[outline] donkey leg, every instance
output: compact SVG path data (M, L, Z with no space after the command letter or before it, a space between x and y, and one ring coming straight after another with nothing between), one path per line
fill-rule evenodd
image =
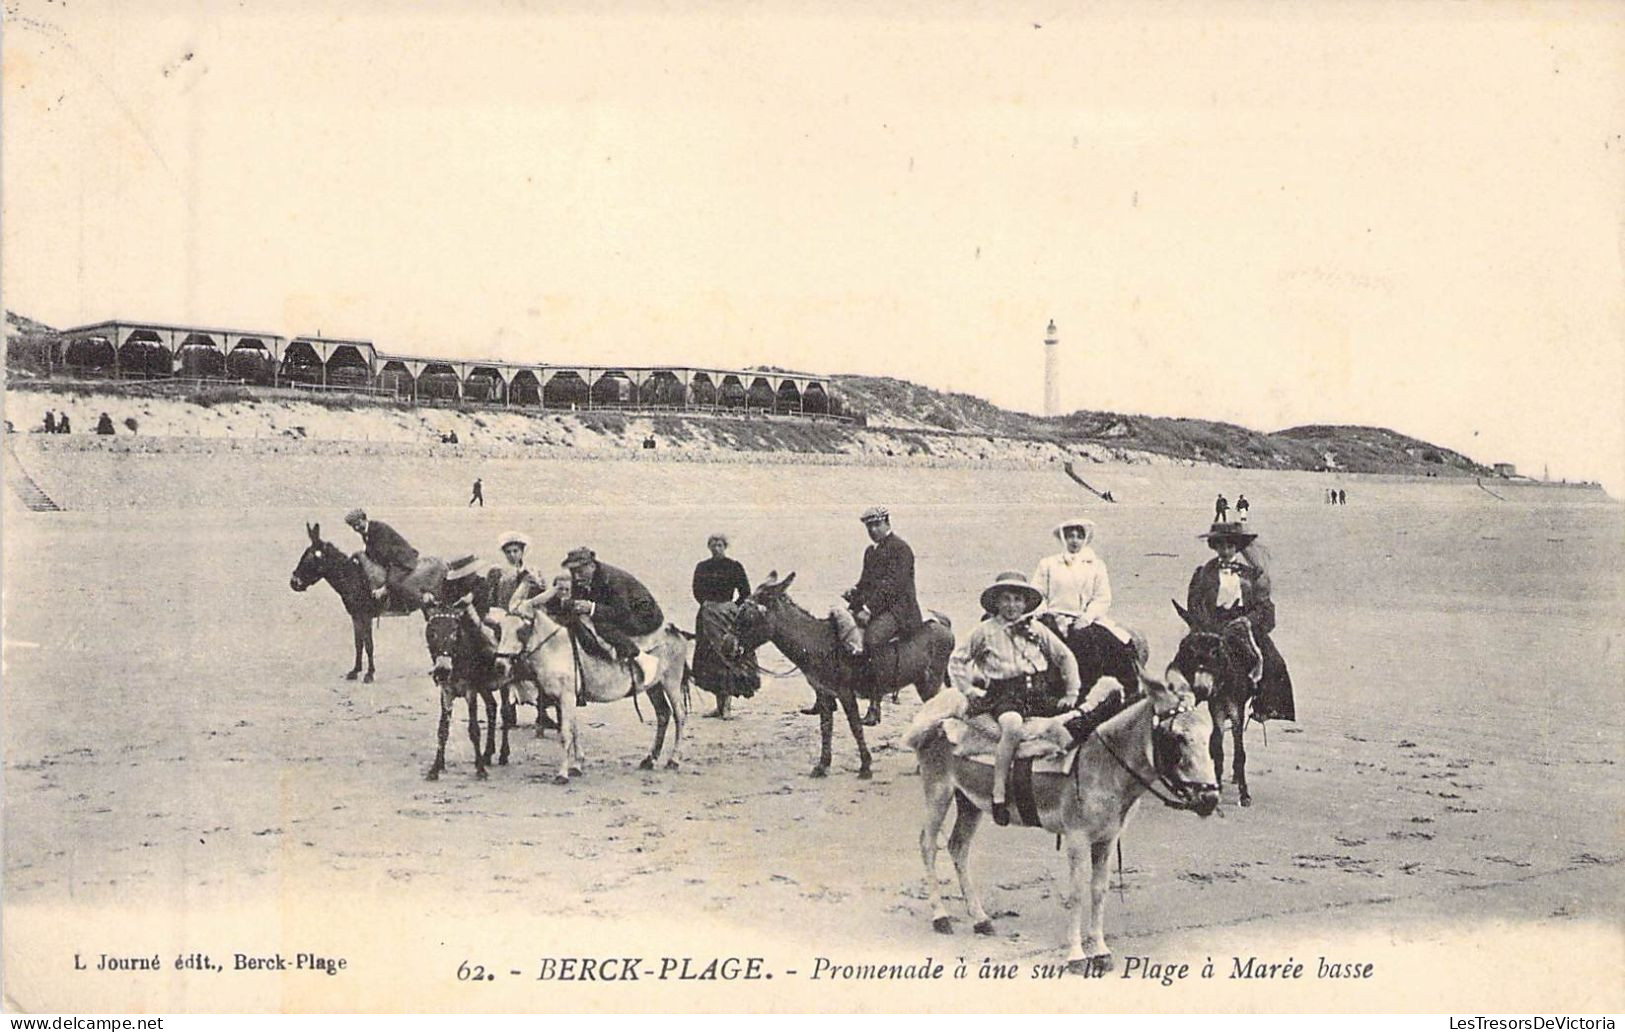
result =
M502 723L501 736L501 747L499 758L499 765L508 765L510 758L510 751L509 734L511 729L517 725L517 719L511 722L505 717ZM509 686L505 685L500 690L502 707L505 714L516 710L517 705L512 699Z
M922 756L921 771L926 803L926 815L920 834L920 848L925 874L924 889L931 906L933 928L941 934L952 934L952 922L942 902L936 866L940 834L953 794L952 780L946 765L938 766L930 763Z
M570 783L568 773L573 759L579 730L576 718L575 689L573 685L565 684L559 696L561 752L560 765L554 779L554 784L563 785Z
M858 701L852 692L843 692L840 697L840 703L859 751L860 761L859 779L866 780L872 778L871 755L867 746L863 729L864 722L858 718Z
M448 735L453 700L448 689L443 688L441 694L441 709L438 728L438 744L435 759L425 776L427 780L437 780L445 768L445 748Z
M664 746L664 741L670 716L670 707L662 687L657 687L648 693L656 718L656 727L654 739L650 753L639 763L639 768L645 770L653 769Z
M1090 842L1090 886L1088 902L1090 912L1088 937L1085 944L1086 961L1090 966L1092 975L1101 975L1114 969L1113 958L1104 933L1104 912L1109 880L1111 853L1117 839L1114 835L1110 840Z
M972 921L975 933L981 935L991 935L996 932L991 918L984 909L969 867L969 855L972 842L981 820L982 811L956 798L956 819L948 844L949 851L955 867L962 894Z
M1210 714L1212 729L1210 733L1209 752L1214 767L1216 782L1222 786L1222 779L1224 752L1223 738L1225 713L1217 707L1210 707Z
M1087 912L1092 918L1092 903L1087 908L1085 887L1088 879L1085 873L1087 867L1092 875L1092 861L1088 843L1081 832L1067 831L1065 836L1069 865L1070 880L1069 901L1070 905L1067 964L1068 973L1085 975L1092 974L1083 939L1084 926Z
M1238 790L1240 806L1250 807L1251 799L1246 781L1245 766L1246 758L1244 746L1245 721L1238 719L1233 726L1233 745L1234 749L1233 774ZM1219 769L1216 765L1215 772Z
M373 683L375 674L373 626L371 620L362 620L361 623L363 647L365 652L367 669L363 679L363 683Z
M821 748L819 761L813 769L810 776L820 778L827 776L831 758L834 702L824 698L821 692L817 708L820 721Z
M480 748L478 709L478 697L476 691L471 687L464 691L463 696L468 713L468 731L476 767L476 779L485 780L489 777L486 768L486 759Z
M674 685L669 681L665 684L664 693L669 704L673 723L673 737L672 750L665 767L670 770L678 769L681 759L682 742L687 714L681 695L680 679L678 684Z
M488 690L483 690L478 693L484 700L486 712L486 736L485 745L482 755L483 761L487 764L492 763L495 757L495 745L497 718L497 704L493 693Z
M352 617L352 624L354 655L354 662L352 667L345 675L345 680L354 681L359 675L362 667L363 647L363 622L360 618Z

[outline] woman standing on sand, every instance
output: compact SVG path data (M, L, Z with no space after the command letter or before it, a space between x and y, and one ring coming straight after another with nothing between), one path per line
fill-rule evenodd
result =
M759 686L753 653L743 658L744 662L730 663L708 644L717 636L706 633L702 625L709 619L725 627L731 627L737 604L750 597L751 587L743 565L725 554L730 543L724 533L711 534L707 542L710 557L698 563L693 572L692 593L700 608L696 615L696 646L693 664L694 681L716 695L717 709L710 716L721 719L731 719L731 697L750 698Z

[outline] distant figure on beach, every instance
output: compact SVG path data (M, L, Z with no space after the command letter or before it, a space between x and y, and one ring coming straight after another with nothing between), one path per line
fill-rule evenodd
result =
M458 444L459 442L456 432L453 430L441 435L440 441L444 444Z
M1214 522L1225 522L1229 509L1229 502L1221 492L1216 498Z
M71 426L69 417L67 413L63 413L58 420L57 428L57 432L61 434L66 434L71 433Z
M108 413L103 412L100 416L95 430L96 434L104 436L114 435L116 431L112 419Z
M44 417L44 432L48 434L53 434L57 432L57 421L53 410L47 410Z
M1339 505L1346 505L1346 489L1338 489L1337 493Z
M1244 494L1238 494L1235 506L1238 521L1243 522L1247 522L1250 505Z
M473 506L477 501L482 509L484 505L482 482L481 478L476 478L472 486L472 494L467 506Z

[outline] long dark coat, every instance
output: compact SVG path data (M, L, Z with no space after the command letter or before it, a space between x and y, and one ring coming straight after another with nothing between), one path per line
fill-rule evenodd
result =
M1247 617L1263 658L1263 669L1255 710L1274 719L1295 720L1295 705L1290 674L1283 658L1273 643L1271 635L1276 625L1276 611L1270 592L1271 585L1268 573L1245 563L1239 573L1243 599L1240 605L1220 611L1216 604L1221 560L1215 557L1194 571L1188 588L1187 605L1192 630L1219 633L1227 623L1239 616Z
M383 567L399 569L409 573L415 570L419 560L419 553L397 532L387 524L379 521L369 521L365 537L365 552L368 557Z
M854 612L865 606L870 610L872 622L889 613L895 621L897 633L905 635L919 628L924 623L915 587L915 557L909 545L894 533L867 548L864 555L861 576L850 600L850 607Z
M591 581L585 585L577 584L575 598L588 600L594 604L592 619L595 626L601 629L607 626L631 636L647 635L659 629L664 622L663 612L647 588L631 574L599 561Z

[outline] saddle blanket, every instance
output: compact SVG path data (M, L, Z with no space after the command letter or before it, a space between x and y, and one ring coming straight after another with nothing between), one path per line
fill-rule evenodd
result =
M928 701L915 716L903 737L904 746L917 750L940 730L954 748L954 755L992 766L999 739L997 723L989 716L965 717L968 701L960 691L950 686ZM1023 725L1024 739L1018 747L1017 758L1034 760L1034 770L1063 772L1070 768L1071 736L1058 718L1029 718Z
M1067 773L1077 750L1072 746L1071 737L1060 721L1053 718L1029 718L1023 725L1023 741L1017 746L1016 761L1030 760L1032 771L1042 773ZM953 746L955 756L986 766L994 765L999 737L997 725L989 716L969 719L949 718L942 722L943 732Z

